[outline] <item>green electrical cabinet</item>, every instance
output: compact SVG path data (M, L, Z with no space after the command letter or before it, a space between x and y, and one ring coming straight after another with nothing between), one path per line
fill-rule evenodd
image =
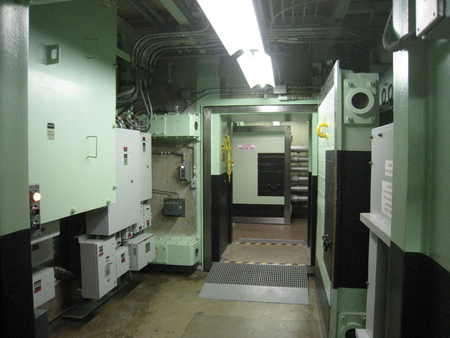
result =
M107 205L115 202L115 144L114 139L115 107L116 41L117 19L115 10L106 7L102 0L81 0L77 1L35 6L30 6L29 83L29 117L28 121L29 149L29 184L39 184L42 196L41 205L41 219L43 223Z

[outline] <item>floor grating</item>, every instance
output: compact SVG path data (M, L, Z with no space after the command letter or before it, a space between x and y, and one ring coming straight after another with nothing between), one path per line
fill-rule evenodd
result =
M265 302L291 304L308 304L308 286L307 267L299 265L270 265L248 264L220 263L214 263L200 293L200 298L247 301Z

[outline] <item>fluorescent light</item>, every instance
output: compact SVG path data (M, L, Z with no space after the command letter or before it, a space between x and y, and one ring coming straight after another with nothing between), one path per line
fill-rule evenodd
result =
M240 50L258 50L263 52L264 49L258 24L252 0L197 0L230 56Z
M251 88L257 85L263 87L268 84L274 87L275 83L273 74L271 58L267 54L256 51L251 51L249 52L244 52L237 60L245 76L248 83Z
M252 0L197 0L230 56L241 50L245 52L237 59L250 87L253 87L259 84L263 88L267 83L275 87L271 58L264 52L264 48Z

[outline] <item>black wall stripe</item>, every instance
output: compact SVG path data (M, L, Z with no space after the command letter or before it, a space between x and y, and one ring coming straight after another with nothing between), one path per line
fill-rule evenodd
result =
M387 300L386 337L393 338L450 338L450 272L445 269L429 257L421 253L405 253L395 243L391 242L389 256L389 270Z
M233 204L233 215L240 217L284 217L284 205L272 205L250 204Z
M229 243L231 243L232 235L232 184L228 180L228 175L225 173L221 175L211 175L212 196L211 207L212 215L211 213L212 249L212 261L220 261L222 253L223 253Z
M20 337L34 337L34 310L33 303L32 282L30 233L29 228L0 237L0 324L0 336L13 338Z

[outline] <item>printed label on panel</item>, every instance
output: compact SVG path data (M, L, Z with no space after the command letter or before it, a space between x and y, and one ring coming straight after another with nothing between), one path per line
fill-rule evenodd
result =
M391 160L386 160L385 163L385 175L389 177L393 177L393 161Z
M392 218L392 191L393 191L392 187L392 183L384 181L382 181L382 205L381 209L382 213L391 218Z

